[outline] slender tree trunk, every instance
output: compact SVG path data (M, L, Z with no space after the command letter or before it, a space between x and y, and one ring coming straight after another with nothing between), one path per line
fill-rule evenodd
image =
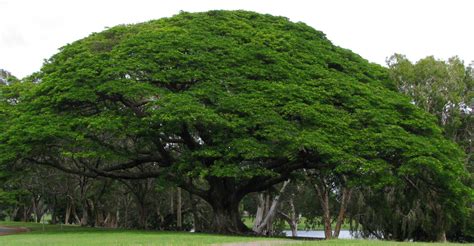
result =
M290 214L288 215L281 211L278 211L278 212L281 216L289 225L292 233L292 237L296 237L297 235L299 219L299 217L296 211L293 198L290 198L289 202L290 208Z
M268 198L267 201L267 206L268 210L263 220L260 225L257 226L256 230L253 230L258 234L265 234L265 231L268 235L272 230L272 228L273 220L276 214L280 199L281 195L284 191L288 184L289 184L290 180L286 180L283 184L279 192L273 199L270 206L268 206L269 200Z
M331 239L332 237L331 218L329 204L329 196L327 191L325 191L324 194L324 199L322 203L323 209L323 216L324 224L325 238L327 239Z
M80 225L83 226L87 225L88 223L88 212L87 205L83 204L82 211L82 216L80 220Z
M291 223L289 223L292 232L292 236L296 237L297 235L298 225L299 221L299 217L296 211L294 204L293 198L290 199L291 217Z
M315 183L313 183L313 187L314 187L319 197L320 202L323 212L323 221L324 227L325 239L331 239L332 237L331 219L329 203L329 190L325 187L324 186L325 182L323 178L322 182L322 186Z
M52 224L56 224L58 223L57 212L57 199L56 195L54 195L53 204L51 206L51 213L52 215L51 220Z
M15 206L10 215L10 220L15 221L17 221L18 213L20 209L20 207L16 206Z
M73 215L75 220L75 224L80 225L81 225L81 220L78 215L76 209L77 208L73 205L72 204L71 211Z
M199 217L197 209L197 203L194 198L194 197L191 193L187 193L189 194L189 198L191 206L193 218L193 228L195 232L199 232L203 229L201 228L203 227L199 226Z
M176 203L177 227L178 230L182 230L182 203L181 188L178 187L177 190L177 199Z
M115 221L114 228L118 228L120 221L120 211L121 210L117 209L115 219L116 217Z
M72 207L70 201L69 203L69 199L67 202L65 214L65 219L64 224L68 225L70 220L70 218Z
M31 200L33 208L33 210L35 217L35 223L38 223L39 221L39 217L36 198L33 196Z
M174 190L171 186L170 191L170 214L174 214L175 210L174 212Z
M147 210L146 206L144 202L139 202L139 225L141 229L147 229Z
M259 225L262 223L265 211L265 205L266 207L264 195L263 193L259 193L258 196L258 202L256 215L253 227L253 231L256 231Z
M344 187L342 191L342 198L340 206L336 224L334 232L334 238L338 238L340 233L341 228L345 218L345 214L348 204L350 201L352 194L352 189Z

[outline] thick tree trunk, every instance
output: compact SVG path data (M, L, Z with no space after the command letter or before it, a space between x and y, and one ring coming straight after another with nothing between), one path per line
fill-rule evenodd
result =
M211 204L212 209L213 208L212 231L213 232L227 234L246 234L250 232L250 231L241 220L241 216L238 210L238 207L240 200L236 200L232 198L228 200L220 202L221 201L217 201Z
M213 210L213 216L211 224L211 232L226 234L250 234L251 230L242 222L241 215L239 211L239 204L243 196L241 193L226 189L226 187L232 187L232 181L229 183L222 179L210 180L210 189L205 199L211 206Z

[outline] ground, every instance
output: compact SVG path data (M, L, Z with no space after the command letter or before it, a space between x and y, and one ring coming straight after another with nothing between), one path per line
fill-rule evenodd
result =
M0 236L0 245L4 246L29 245L98 245L132 245L136 246L141 245L145 246L164 245L226 245L224 246L239 245L247 246L256 245L263 245L267 246L272 245L339 245L344 246L348 245L391 246L400 246L411 245L414 243L389 242L362 240L343 240L313 241L291 240L276 238L246 237L215 235L209 234L178 232L165 232L111 229L89 228L74 226L46 225L31 223L0 222L0 226L5 226L26 227L32 231L19 233L11 235ZM441 245L446 246L463 245L461 244L446 244L424 243L417 243L416 246L432 246Z

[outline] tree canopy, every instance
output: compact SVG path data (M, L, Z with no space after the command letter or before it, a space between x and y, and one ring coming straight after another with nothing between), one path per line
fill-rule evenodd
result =
M219 232L241 233L247 230L238 213L238 203L247 193L260 191L289 178L294 170L324 168L360 179L351 179L353 183L381 187L399 182L414 186L414 194L420 194L419 186L433 191L431 198L451 215L458 213L464 205L468 190L461 182L464 174L463 154L457 146L444 138L435 118L412 104L408 98L396 92L396 87L383 67L370 63L350 51L333 45L322 33L302 23L293 23L285 18L244 11L211 11L202 13L181 13L175 16L133 25L117 26L67 45L45 63L33 87L14 105L15 117L9 118L1 135L0 162L40 164L91 177L103 176L112 178L135 179L162 177L207 201L214 210L213 230Z

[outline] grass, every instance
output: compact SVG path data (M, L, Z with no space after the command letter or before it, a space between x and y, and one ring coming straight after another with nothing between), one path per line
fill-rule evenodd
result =
M37 245L102 245L151 245L205 245L229 243L242 242L250 242L264 240L271 240L273 239L263 238L216 235L200 233L174 232L164 232L98 228L92 228L76 226L44 225L37 223L0 222L0 225L9 226L28 227L31 232L12 235L0 236L0 245L4 246Z
M197 233L175 232L163 232L115 229L90 228L75 226L44 225L37 223L0 222L0 225L27 227L31 229L30 232L0 237L0 245L4 246L35 245L102 245L132 245L136 246L141 245L145 246L162 245L206 245L217 244L249 242L273 240L283 240L279 238L248 237L236 236L229 236ZM290 245L297 242L295 245L345 245L404 246L412 245L421 246L433 246L440 245L446 246L463 245L461 244L413 243L391 242L368 240L340 240L318 241L300 241L288 240L287 243L277 245Z

